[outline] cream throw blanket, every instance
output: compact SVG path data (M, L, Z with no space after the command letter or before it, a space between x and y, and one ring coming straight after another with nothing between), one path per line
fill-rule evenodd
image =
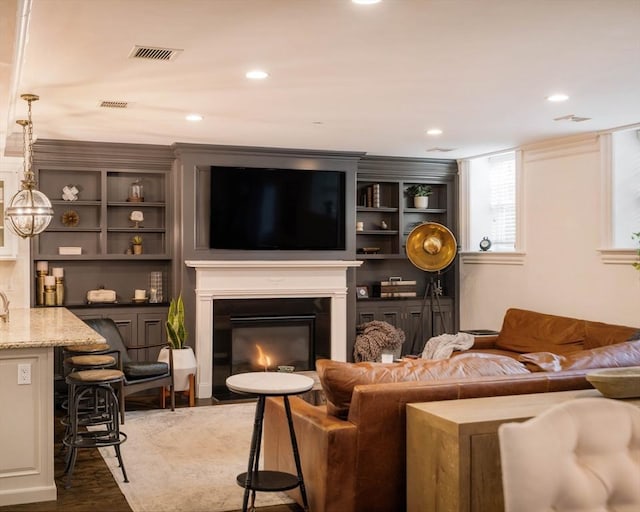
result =
M454 350L467 350L473 346L474 342L474 336L467 333L459 333L457 334L443 334L429 339L426 343L423 351L421 355L421 359L446 359L450 357Z

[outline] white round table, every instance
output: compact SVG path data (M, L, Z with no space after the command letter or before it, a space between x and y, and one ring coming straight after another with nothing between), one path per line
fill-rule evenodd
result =
M226 385L233 392L258 395L258 400L256 410L247 472L237 476L237 483L245 489L243 503L243 512L248 511L248 500L251 492L251 510L255 510L255 491L268 492L278 492L300 487L304 510L308 510L308 504L288 396L304 393L312 389L314 381L309 377L293 373L277 372L252 372L232 375L226 379ZM297 475L278 471L258 470L260 453L265 402L266 396L282 396L285 406Z

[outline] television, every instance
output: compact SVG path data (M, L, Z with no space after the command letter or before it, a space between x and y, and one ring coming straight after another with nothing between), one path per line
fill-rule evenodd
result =
M345 250L345 173L337 171L212 166L210 184L210 249L251 250Z

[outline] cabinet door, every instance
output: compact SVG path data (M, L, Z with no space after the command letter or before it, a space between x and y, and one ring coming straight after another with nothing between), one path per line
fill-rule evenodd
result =
M127 353L132 360L136 361L140 360L138 357L136 348L138 344L137 329L137 315L129 313L111 313L107 315L113 319L120 331L127 349Z
M440 305L434 303L431 307L432 336L437 336L444 333L451 333L451 329L453 328L452 315L452 306L450 302L440 299Z
M155 345L166 342L167 337L165 327L166 313L155 312L153 313L142 313L138 315L138 333L137 337L138 341L138 356L139 360L143 360L152 361L157 360L161 347L143 348L149 345Z
M432 324L429 303L426 303L423 311L423 301L406 301L405 310L404 328L406 339L403 349L403 354L420 353L424 345L431 335Z

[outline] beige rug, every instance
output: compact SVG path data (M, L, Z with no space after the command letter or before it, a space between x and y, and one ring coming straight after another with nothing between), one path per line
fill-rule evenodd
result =
M130 483L124 483L113 448L99 449L125 497L134 512L188 512L218 512L242 509L243 489L236 482L236 476L247 469L255 409L255 403L245 403L176 409L175 413L168 410L126 412L126 422L121 429L129 437L122 447L122 455ZM258 493L256 495L256 507L293 502L283 493Z

